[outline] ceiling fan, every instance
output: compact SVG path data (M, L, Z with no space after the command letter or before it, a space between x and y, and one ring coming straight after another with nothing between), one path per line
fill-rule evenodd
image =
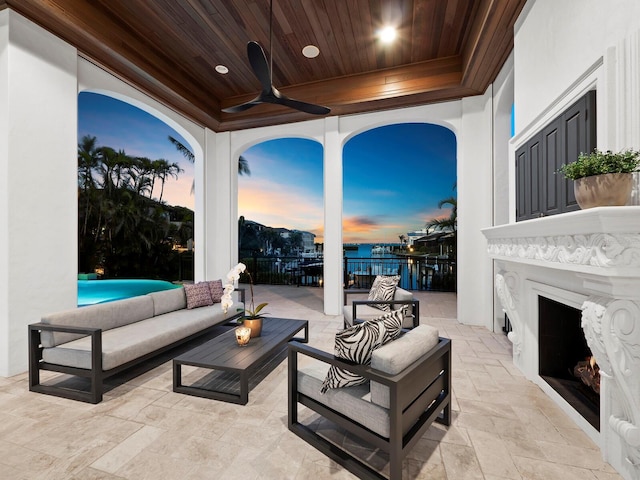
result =
M296 100L288 97L279 92L273 85L272 81L273 63L272 30L273 13L272 8L274 0L270 0L270 20L269 29L270 33L269 42L270 57L268 63L264 50L257 42L253 41L248 42L247 47L247 53L250 64L255 75L260 82L262 89L258 96L248 102L222 109L223 112L230 113L236 113L244 111L256 105L263 103L270 103L284 106L315 115L327 115L331 110L327 107Z

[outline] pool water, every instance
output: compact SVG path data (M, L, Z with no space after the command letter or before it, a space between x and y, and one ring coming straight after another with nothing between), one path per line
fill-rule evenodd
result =
M138 296L157 291L167 290L182 287L166 281L159 280L137 279L113 279L109 280L78 280L78 307Z

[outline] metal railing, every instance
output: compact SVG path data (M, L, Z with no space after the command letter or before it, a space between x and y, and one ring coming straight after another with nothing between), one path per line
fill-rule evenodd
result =
M398 284L402 289L413 290L456 291L456 261L447 258L412 256L399 256L392 258L344 258L344 284L350 287L361 288L370 288L376 275L400 275L400 280Z
M400 275L399 287L409 290L451 291L456 291L456 261L446 258L415 256L396 256L389 258L344 258L344 285L348 288L369 288L377 275ZM242 259L251 275L254 284L294 285L301 286L323 286L323 261L321 257L312 259L295 257L262 257L255 256ZM248 283L248 277L245 273L241 278L241 282Z

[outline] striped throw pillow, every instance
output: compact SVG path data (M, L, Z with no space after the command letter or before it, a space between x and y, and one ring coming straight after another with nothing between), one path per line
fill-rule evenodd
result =
M375 319L358 324L336 333L334 356L363 365L370 364L373 351L382 345L400 336L404 313L402 308ZM321 393L325 393L329 389L360 385L369 381L361 376L332 365L329 370L321 388Z
M373 301L389 301L393 300L396 287L400 279L400 275L387 276L377 275L373 283L368 296L368 300ZM386 304L375 304L371 306L387 312L391 311L390 305Z

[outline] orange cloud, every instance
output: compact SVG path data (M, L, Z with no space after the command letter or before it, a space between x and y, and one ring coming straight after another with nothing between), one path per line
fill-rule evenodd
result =
M343 241L346 243L395 243L399 242L399 234L405 234L409 230L406 226L396 223L383 223L375 218L363 216L357 217L348 217L343 220Z
M449 218L451 214L451 208L443 208L441 209L434 209L421 213L419 217L424 219L424 224L433 219L437 219L440 220Z
M308 192L302 189L290 186L285 186L262 179L244 179L239 187L238 204L239 214L250 220L273 227L281 227L309 231L318 230L318 225L322 224L324 214L322 198L311 197Z

